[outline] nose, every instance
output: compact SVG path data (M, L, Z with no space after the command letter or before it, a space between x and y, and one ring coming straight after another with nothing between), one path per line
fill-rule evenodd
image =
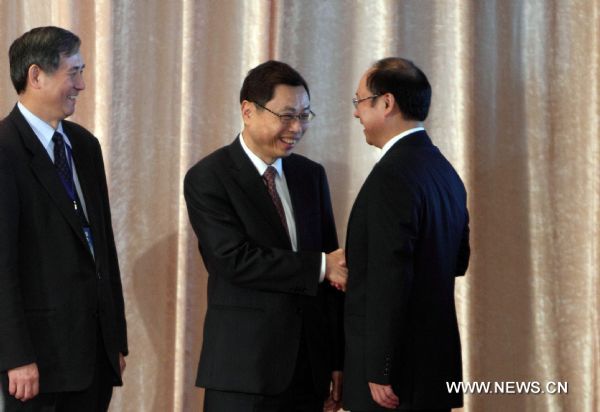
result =
M76 77L75 83L74 86L77 90L81 91L85 89L86 86L83 78L83 74L81 73L79 73Z
M294 118L290 123L289 126L289 130L294 132L295 133L302 131L303 127L304 127L302 123L298 118Z
M360 119L358 112L358 108L355 108L353 114L354 117L358 119L359 117Z

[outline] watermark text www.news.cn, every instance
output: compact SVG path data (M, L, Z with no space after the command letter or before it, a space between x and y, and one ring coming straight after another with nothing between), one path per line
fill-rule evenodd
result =
M448 393L481 394L564 394L568 394L568 382L564 382L550 381L546 382L534 381L488 381L486 382L446 382Z

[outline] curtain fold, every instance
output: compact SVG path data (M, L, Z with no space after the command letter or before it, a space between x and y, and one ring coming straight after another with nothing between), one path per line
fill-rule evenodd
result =
M296 151L325 165L330 184L340 243L344 242L349 211L362 182L376 161L377 150L366 145L359 122L352 117L352 99L361 74L377 59L395 54L413 60L428 76L433 88L432 109L425 125L432 138L457 169L467 185L471 218L472 261L466 277L457 280L457 297L466 382L539 382L544 390L547 382L568 382L568 394L466 394L464 411L600 411L600 124L600 3L596 0L468 0L397 1L393 0L208 0L144 1L4 0L0 2L0 68L0 111L6 115L17 100L10 81L7 51L14 38L37 25L60 25L81 36L86 85L73 119L94 132L102 144L108 176L113 218L125 294L130 346L124 387L115 391L110 411L201 411L203 392L194 386L206 307L206 275L188 219L182 194L183 175L196 161L233 140L242 127L238 91L248 70L269 58L287 61L305 76L311 89L311 106L318 116Z

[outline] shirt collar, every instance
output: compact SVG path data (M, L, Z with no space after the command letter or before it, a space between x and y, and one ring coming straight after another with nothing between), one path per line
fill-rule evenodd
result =
M17 105L21 113L33 130L34 132L45 148L47 148L50 144L55 131L59 132L63 135L65 143L71 147L70 141L63 130L62 122L59 122L56 131L54 128L27 109L20 101Z
M407 130L399 134L391 139L382 147L379 160L380 159L381 159L394 144L404 137L408 135L416 132L425 130L424 127L416 127Z
M242 147L247 156L248 156L260 175L262 176L268 167L272 166L276 169L278 176L282 176L282 162L281 158L276 159L271 165L266 163L250 150L250 149L246 144L244 140L243 133L240 133L239 139Z

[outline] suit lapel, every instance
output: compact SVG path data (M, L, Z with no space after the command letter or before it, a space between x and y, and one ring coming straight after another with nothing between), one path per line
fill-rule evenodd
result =
M81 138L67 122L63 122L63 129L69 138L72 146L73 159L75 168L85 203L85 208L94 239L97 240L100 233L98 225L100 220L96 207L101 204L97 189L97 180L95 179L93 165L93 154L89 152L83 143ZM98 247L103 243L95 240L94 245L95 252L98 256Z
M31 128L16 106L10 116L18 130L24 145L31 153L31 161L30 165L34 174L48 193L50 197L55 203L60 212L71 227L86 249L88 249L86 240L81 229L81 225L74 211L73 204L69 198L54 166L48 154Z
M255 208L265 219L268 223L268 226L272 228L284 247L291 249L290 241L279 219L279 216L261 176L258 173L255 167L242 148L238 137L229 147L229 152L233 161L232 174Z
M405 150L411 150L410 147L433 147L433 144L425 130L421 130L410 134L402 138L394 144L378 162L379 164L386 159L390 158L400 151ZM359 209L359 205L363 203L362 197L365 196L366 189L370 182L373 171L377 166L377 163L370 172L358 193L352 207L349 218L347 228L348 228L346 240L346 249L348 248L349 240L352 235L352 222L356 213L364 213L364 210Z
M348 249L353 227L353 218L355 218L355 214L360 212L359 206L362 202L362 197L365 196L366 186L368 185L370 177L374 170L371 171L363 183L356 197L352 206L348 220L347 227L347 232L346 239L345 248Z
M305 232L307 226L304 224L302 211L306 209L305 205L306 201L306 196L303 195L306 191L303 186L307 180L302 179L302 174L300 170L298 170L297 163L292 161L290 157L283 159L282 164L289 193L292 205L296 230L297 242L298 251L304 249L305 242L307 239Z

